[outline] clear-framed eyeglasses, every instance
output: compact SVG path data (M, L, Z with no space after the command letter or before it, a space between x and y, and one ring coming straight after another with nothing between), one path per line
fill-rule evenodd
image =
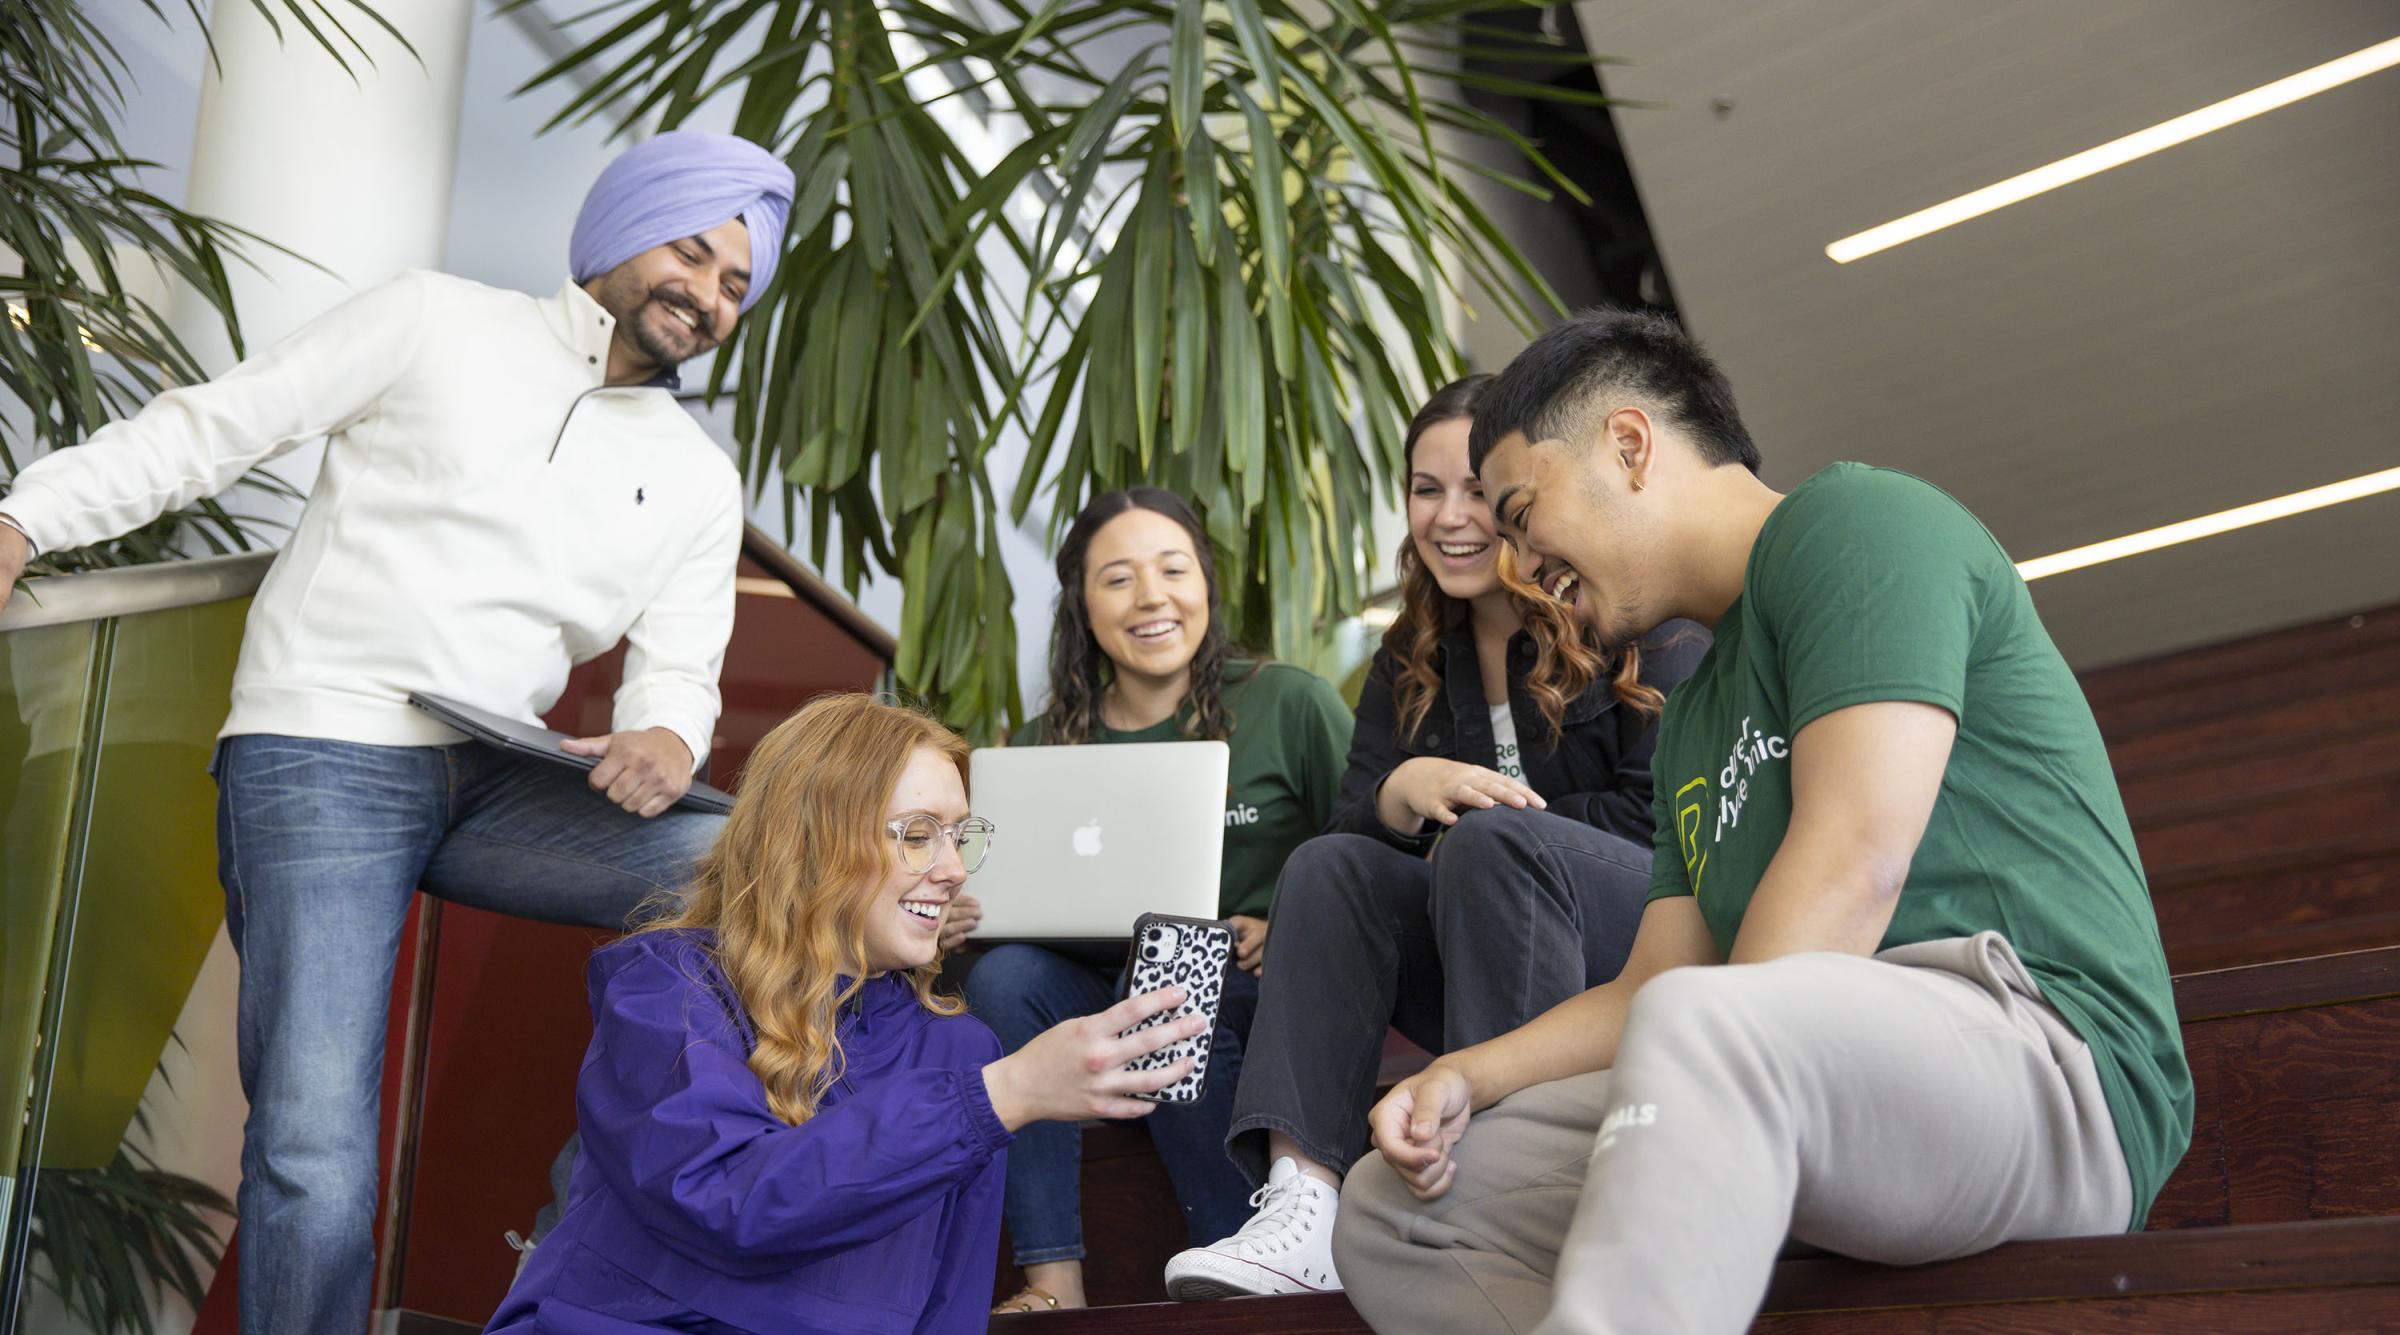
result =
M955 846L965 871L971 874L979 869L989 852L996 830L994 823L982 817L970 817L954 825L945 825L929 815L917 814L887 821L885 826L894 836L903 865L917 875L930 872L938 860L942 840L947 839Z

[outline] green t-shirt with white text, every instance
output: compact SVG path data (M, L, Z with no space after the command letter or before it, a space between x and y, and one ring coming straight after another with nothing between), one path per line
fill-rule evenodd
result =
M1934 809L1880 948L1994 930L2006 937L2057 1011L2091 1047L2130 1173L2136 1229L2189 1141L2194 1098L2162 946L2137 852L2101 736L2080 687L2037 618L2028 589L1997 542L1973 515L1938 488L1902 473L1839 462L1806 479L1776 506L1753 545L1742 592L1714 629L1714 644L1692 677L1669 695L1654 761L1656 832L1651 899L1694 894L1720 954L1728 953L1757 884L1783 840L1791 815L1789 741L1815 719L1848 706L1887 700L1932 703L1957 718L1958 732Z
M1289 664L1227 661L1223 697L1229 721L1229 763L1220 884L1220 914L1267 917L1282 866L1294 848L1323 830L1337 794L1350 743L1353 715L1331 686L1313 673ZM1184 740L1182 714L1140 730L1098 729L1087 741L1098 744ZM1048 744L1045 721L1037 718L1020 728L1011 741L1017 744Z

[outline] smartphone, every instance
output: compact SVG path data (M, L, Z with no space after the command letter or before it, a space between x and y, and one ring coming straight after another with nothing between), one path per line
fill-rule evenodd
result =
M1216 1023L1235 944L1234 930L1224 922L1146 913L1136 920L1126 971L1127 995L1138 995L1171 985L1184 988L1187 997L1181 1006L1155 1015L1126 1031L1127 1035L1197 1013L1209 1022L1202 1032L1132 1061L1127 1069L1145 1071L1162 1069L1187 1056L1194 1058L1194 1068L1180 1080L1156 1092L1133 1096L1160 1103L1185 1104L1198 1102L1204 1093Z

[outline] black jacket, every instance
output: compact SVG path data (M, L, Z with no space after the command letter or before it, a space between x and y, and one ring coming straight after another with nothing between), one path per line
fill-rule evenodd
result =
M1562 735L1555 736L1522 681L1533 665L1531 637L1520 630L1509 642L1510 700L1527 785L1544 798L1550 811L1647 846L1653 830L1650 761L1656 742L1656 722L1617 701L1604 677L1566 708ZM1357 833L1415 852L1429 845L1433 835L1405 836L1392 832L1375 814L1383 781L1406 760L1429 755L1496 769L1497 752L1470 623L1463 618L1447 632L1436 652L1442 684L1412 736L1400 737L1393 688L1398 662L1388 650L1378 649L1361 693L1347 769L1325 833ZM1706 629L1687 621L1670 621L1642 641L1640 679L1663 693L1690 676L1711 643Z

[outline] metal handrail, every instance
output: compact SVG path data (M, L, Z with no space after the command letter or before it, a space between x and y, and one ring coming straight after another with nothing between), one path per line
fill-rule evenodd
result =
M36 578L26 582L0 611L0 633L218 602L249 595L259 587L276 554L273 550Z

